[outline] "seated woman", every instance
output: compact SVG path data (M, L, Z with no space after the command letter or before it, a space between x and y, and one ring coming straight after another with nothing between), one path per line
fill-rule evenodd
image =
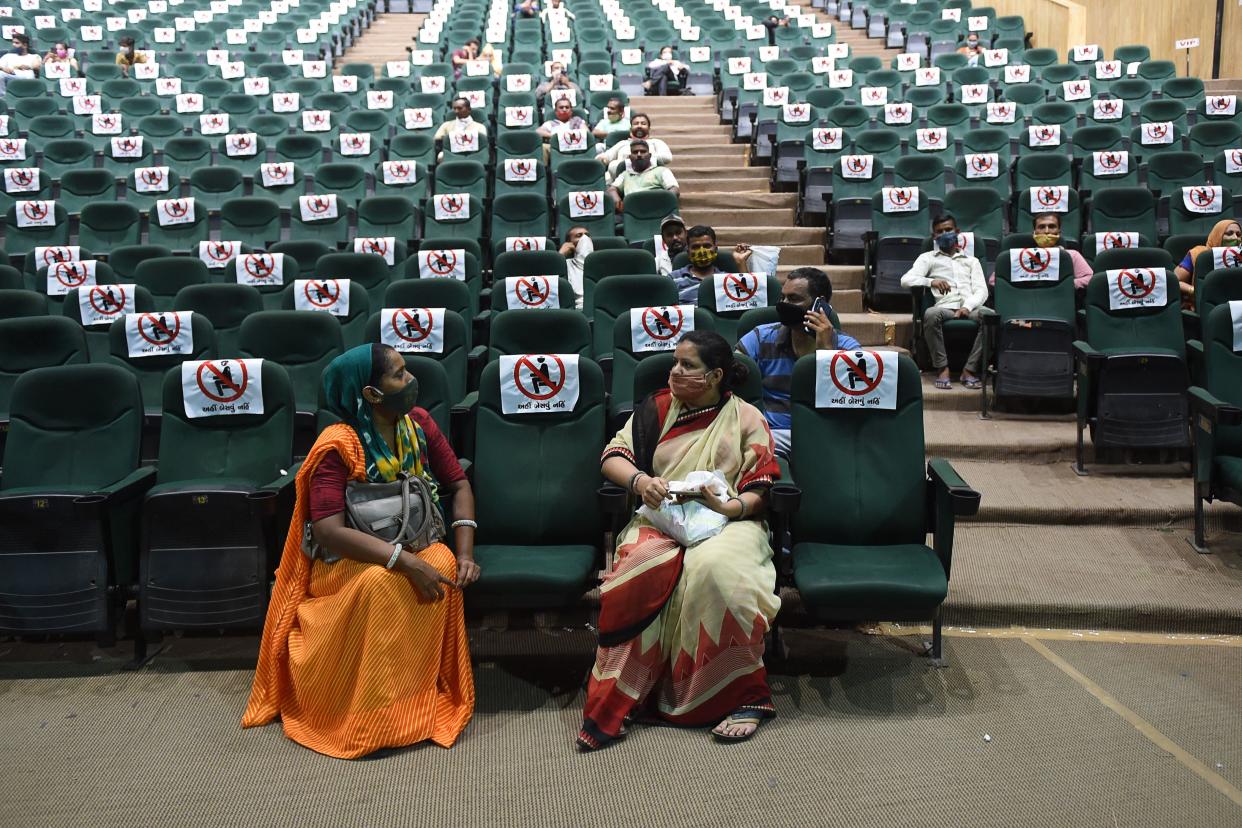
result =
M643 86L647 94L654 94L662 96L668 95L669 84L675 81L680 85L684 95L689 71L687 66L674 58L672 46L665 46L660 49L658 57L650 61L646 66L648 79L643 82Z
M617 538L618 563L601 588L599 647L589 684L578 745L584 750L596 749L626 734L623 726L640 711L678 725L718 724L712 734L727 742L750 739L762 720L775 715L763 665L764 637L781 604L774 591L776 576L764 518L768 488L780 476L768 427L762 413L730 392L746 376L746 367L736 361L726 340L714 332L692 331L678 344L668 387L645 399L603 452L603 476L638 496L647 507L658 508L669 494L669 481L681 480L694 471L719 471L728 485L723 498L706 489L696 494L705 506L729 519L720 533L685 550L637 514Z
M79 65L65 41L56 41L42 59L45 75L52 75L50 67L64 64L67 69L68 76L72 77L77 75Z
M460 590L477 580L480 568L473 562L474 502L471 488L444 437L425 410L414 406L419 388L399 353L387 345L357 346L334 360L323 373L327 408L342 421L322 431L297 475L295 508L266 619L258 665L242 727L265 725L280 716L286 736L309 748L336 758L357 758L382 748L406 746L425 740L450 748L471 718L475 697ZM456 557L442 541L414 550L350 527L345 520L346 481L392 482L402 473L426 480L439 509L451 498Z
M1237 219L1225 219L1216 223L1208 235L1205 244L1193 247L1175 268L1175 273L1179 281L1183 309L1193 310L1195 306L1195 280L1194 267L1196 259L1201 253L1209 251L1215 247L1237 247L1242 245L1242 226Z

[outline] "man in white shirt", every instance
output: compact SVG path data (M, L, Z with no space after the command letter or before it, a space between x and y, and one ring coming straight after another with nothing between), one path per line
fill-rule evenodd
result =
M923 330L934 368L939 372L934 385L941 390L951 388L951 382L943 330L944 322L953 319L971 319L978 324L978 332L960 378L966 388L977 389L981 387L980 370L983 330L979 310L988 299L988 290L981 266L976 258L965 255L958 247L958 230L955 218L947 215L935 217L932 224L934 250L920 255L900 280L904 288L930 287L936 302L923 315Z
M630 138L618 142L595 158L607 167L606 178L610 179L619 173L625 162L630 156L629 143L631 139L641 139L647 142L654 165L667 166L673 161L671 151L666 143L659 139L650 137L651 125L650 117L645 113L632 113L630 119Z
M452 101L452 109L455 119L444 122L439 126L434 135L436 141L447 140L451 132L464 132L477 134L483 141L488 137L487 126L473 119L471 104L464 98L457 98Z
M550 0L550 5L540 13L540 17L546 25L550 17L555 21L575 20L575 16L561 0Z

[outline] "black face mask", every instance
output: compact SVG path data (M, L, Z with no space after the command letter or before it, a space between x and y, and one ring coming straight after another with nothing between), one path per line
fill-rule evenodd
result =
M408 413L414 406L417 401L419 389L419 384L417 378L412 378L403 388L398 391L386 394L376 405L387 413L398 416Z
M804 320L808 310L800 305L795 304L787 301L779 301L775 306L777 316L782 325L792 328L799 328L803 327Z

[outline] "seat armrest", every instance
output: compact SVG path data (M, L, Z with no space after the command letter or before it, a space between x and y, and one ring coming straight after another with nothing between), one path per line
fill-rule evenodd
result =
M979 493L970 488L952 467L948 460L934 457L927 466L929 480L928 493L929 507L927 511L931 524L928 528L933 537L932 546L944 569L946 577L950 576L956 519L958 515L971 516L977 513L981 497Z
M768 493L768 508L770 512L776 515L792 516L800 509L802 494L800 487L795 484L777 482L770 487Z
M284 474L262 487L256 490L250 499L261 500L279 496L288 491L295 483L297 475L301 465L301 460L291 466Z
M105 501L111 503L123 502L137 497L143 494L154 485L156 478L156 469L152 467L140 467L119 481L94 493L94 496L102 496Z
M1181 312L1184 335L1187 340L1193 340L1201 338L1201 329L1202 321L1200 315L1195 311L1183 309Z
M981 499L980 493L969 486L953 467L948 459L934 458L928 462L928 475L937 490L937 497L948 496L954 516L973 516L977 514Z
M622 514L628 511L630 494L622 487L610 482L606 482L599 488L597 493L601 510L605 513L614 516Z
M1204 417L1211 425L1228 426L1242 425L1242 409L1217 398L1205 389L1198 386L1193 386L1188 389L1190 409L1198 417Z
M1098 368L1106 359L1105 355L1097 351L1088 343L1082 340L1074 340L1073 345L1074 353L1076 360L1086 363L1089 368Z

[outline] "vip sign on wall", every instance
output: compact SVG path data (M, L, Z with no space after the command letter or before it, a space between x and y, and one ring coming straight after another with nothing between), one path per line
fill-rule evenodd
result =
M304 310L322 312L341 317L349 316L350 279L300 279L295 280L293 294L295 310Z
M234 270L237 283L258 287L276 286L283 285L283 255L263 252L241 254L234 259Z
M427 249L418 252L419 278L448 278L460 281L466 281L466 261L464 249Z
M559 282L557 276L541 275L505 277L504 288L506 299L506 308L511 309L527 309L531 310L554 309L559 307Z
M403 353L444 353L444 332L445 308L384 308L380 314L381 327L380 332L381 342Z
M109 325L126 314L134 313L136 309L135 304L136 287L132 284L110 284L108 285L93 285L86 289L78 291L79 313L82 325L86 327L100 327Z
M182 362L180 368L185 415L190 418L243 414L260 415L264 413L262 386L262 359L218 359Z
M817 408L838 408L868 410L895 410L899 369L899 354L893 351L851 350L821 350L816 352L816 371L815 404Z
M160 311L159 312L126 314L125 319L125 329L129 358L139 358L153 356L184 355L193 353L192 311Z
M1151 307L1165 307L1168 301L1168 282L1165 268L1136 268L1131 268L1106 271L1110 310L1118 310Z
M715 303L717 312L743 311L768 305L768 287L765 273L718 273L713 276L714 283Z
M633 308L630 312L631 348L634 353L665 351L672 351L687 332L694 331L694 305L675 305L639 308Z
M502 412L506 415L569 412L575 408L580 394L579 359L578 354L521 354L499 356L499 380Z

